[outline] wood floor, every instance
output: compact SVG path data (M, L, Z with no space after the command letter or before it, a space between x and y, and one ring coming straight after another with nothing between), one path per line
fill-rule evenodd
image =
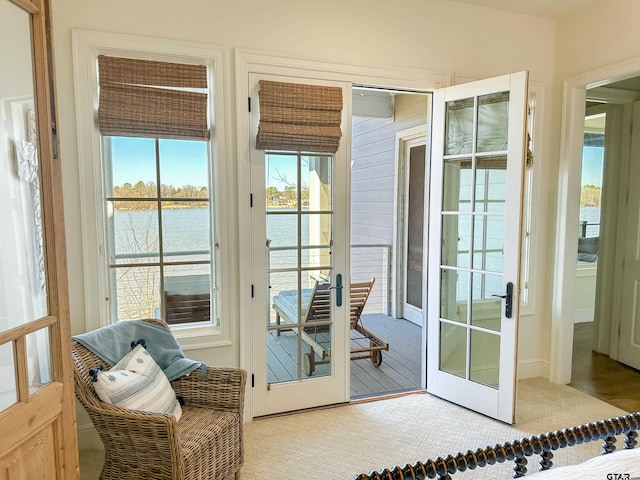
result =
M577 323L574 329L574 343L572 377L571 386L588 394L629 412L640 411L640 371L634 369L611 359L606 355L592 351L593 323Z
M420 388L421 359L420 355L421 341L421 328L407 320L397 319L381 314L364 314L361 318L362 325L389 344L389 351L382 351L382 363L378 368L369 360L365 359L351 361L351 400L361 398L413 390ZM269 336L268 369L269 382L274 383L294 380L297 376L297 335L290 331L283 331L279 337L273 331ZM351 330L351 348L365 347L368 343L358 332ZM330 364L315 365L314 377L329 374ZM315 338L322 345L327 345L321 335ZM308 345L302 347L307 351ZM316 360L321 358L316 354Z

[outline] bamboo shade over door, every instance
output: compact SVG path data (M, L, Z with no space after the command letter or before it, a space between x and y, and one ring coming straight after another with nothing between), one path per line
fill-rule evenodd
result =
M347 194L348 165L345 142L340 140L343 98L350 94L350 85L252 74L249 78L251 101L251 145L252 239L251 270L253 298L253 340L252 344L254 385L252 415L256 416L349 401L348 331L349 317Z
M513 423L515 411L516 358L519 305L519 283L523 174L524 169L527 107L527 73L522 72L435 91L434 98L429 244L428 334L427 389L430 393L507 423Z

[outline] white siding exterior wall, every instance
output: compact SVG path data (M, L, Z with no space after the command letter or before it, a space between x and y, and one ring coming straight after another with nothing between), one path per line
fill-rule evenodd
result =
M359 281L375 276L376 282L364 312L379 312L388 313L391 284L396 279L388 277L388 268L387 262L391 260L393 251L399 246L393 245L394 231L396 219L394 213L397 178L397 156L396 133L414 127L427 124L427 100L424 95L408 94L396 94L393 118L353 117L351 193L351 245L375 244L389 245L391 249L375 248L352 248L351 255L352 281Z

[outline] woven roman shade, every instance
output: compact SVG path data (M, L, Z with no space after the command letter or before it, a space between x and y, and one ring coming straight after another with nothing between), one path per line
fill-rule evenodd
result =
M256 141L256 149L269 150L300 151L322 153L335 153L338 149L341 137L342 97L342 88L332 87L259 80L260 121Z
M98 58L99 84L100 89L99 96L98 124L101 135L172 138L177 139L204 140L208 138L207 105L207 94L192 90L207 90L207 71L205 65L180 64L164 62L112 57L102 55Z

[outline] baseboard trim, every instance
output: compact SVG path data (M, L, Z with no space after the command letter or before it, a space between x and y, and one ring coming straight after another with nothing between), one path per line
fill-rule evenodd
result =
M541 377L548 380L549 376L549 365L548 361L539 360L535 361L518 363L517 376L518 380L539 377Z

